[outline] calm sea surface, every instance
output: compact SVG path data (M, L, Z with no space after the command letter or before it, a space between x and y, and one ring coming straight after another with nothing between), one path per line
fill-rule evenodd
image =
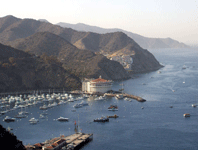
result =
M79 125L83 133L93 133L93 140L82 149L87 150L93 149L96 150L106 149L113 150L127 149L142 150L175 150L185 149L188 150L198 150L198 107L194 108L193 109L192 104L198 104L198 50L188 49L157 49L153 50L148 50L155 55L157 60L165 66L165 67L159 70L161 73L157 71L145 74L139 74L134 76L134 79L123 81L125 92L143 97L148 101L142 103L132 100L132 102L121 100L117 100L113 98L103 101L84 100L90 104L86 106L76 109L76 112L72 112L73 106L75 103L79 103L81 101L77 101L61 105L48 109L46 119L40 119L39 116L43 111L39 110L39 106L31 106L26 109L29 113L28 117L9 123L2 122L6 115L13 117L16 115L19 110L12 111L0 117L0 122L5 128L9 127L13 128L13 132L19 140L22 140L25 145L29 143L32 144L45 141L46 140L55 137L60 136L60 134L69 135L74 133L74 122L77 121L79 115ZM93 122L93 119L103 116L113 115L116 114L120 117L116 119L111 118L109 122L101 123ZM107 109L111 104L115 104L119 106L119 110L115 112L108 111ZM36 125L30 125L28 120L33 117L34 117L40 120ZM69 118L69 122L59 122L54 120L61 116ZM113 90L117 90L121 88L121 82L115 82L113 86ZM184 113L190 113L192 117L186 118L182 117ZM185 65L187 69L181 69ZM169 107L173 105L173 109Z

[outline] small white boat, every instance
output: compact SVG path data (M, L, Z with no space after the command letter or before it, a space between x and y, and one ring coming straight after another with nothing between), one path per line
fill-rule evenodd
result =
M3 120L3 121L8 122L14 122L15 120L15 118L12 118L8 116L6 116Z
M196 104L192 104L192 107L196 107L197 105Z
M97 122L109 122L109 118L105 117L102 117L100 118L95 119L92 121Z
M76 103L78 104L76 104L72 107L77 108L81 108L82 106L83 105Z
M41 110L45 110L49 107L46 105L42 105L44 106L40 106L39 109Z
M123 94L117 94L116 97L116 99L123 99L124 98Z
M56 120L61 121L69 121L69 118L60 117Z
M86 106L89 105L87 102L83 101L80 103L82 106Z
M191 114L187 113L182 116L186 117L190 117L190 115Z
M19 114L14 117L16 118L23 118L27 117L23 111L22 111L18 113Z
M42 119L46 118L45 117L44 115L40 114L39 118Z
M74 100L75 99L71 98L67 101L70 102L74 102Z
M97 97L93 100L99 101L102 100L105 100L105 97L101 96Z
M32 118L28 121L32 124L37 124L35 123L39 122L39 120L34 118Z

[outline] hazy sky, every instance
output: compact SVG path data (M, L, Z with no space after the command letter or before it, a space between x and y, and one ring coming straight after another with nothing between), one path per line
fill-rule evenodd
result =
M184 43L194 43L198 44L198 0L31 0L33 1L25 0L5 0L1 2L0 17L3 17L7 15L12 15L19 18L45 19L54 24L61 22L72 23L72 24L81 23L97 26L105 28L119 28L135 33L148 37L157 37L164 38L169 37Z

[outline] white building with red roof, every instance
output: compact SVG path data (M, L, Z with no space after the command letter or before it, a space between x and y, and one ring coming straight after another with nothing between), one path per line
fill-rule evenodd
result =
M85 79L82 83L82 91L86 93L105 93L110 90L112 89L112 85L113 81L112 80L108 80L102 79L101 75L98 79Z

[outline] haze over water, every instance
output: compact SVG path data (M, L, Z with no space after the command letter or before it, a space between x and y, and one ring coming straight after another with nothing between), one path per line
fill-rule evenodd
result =
M73 106L75 103L79 103L79 101L58 106L48 109L46 119L39 119L38 125L30 125L28 121L31 117L39 118L39 116L43 111L39 110L39 106L33 106L26 109L29 113L28 118L18 119L14 122L6 123L2 121L5 116L0 116L0 124L7 128L8 126L13 128L13 132L19 140L22 140L24 144L32 144L44 141L53 137L61 136L60 134L68 135L74 133L74 122L77 121L79 115L79 125L83 132L88 133L93 133L93 140L82 149L87 150L92 149L96 150L107 149L121 150L120 149L148 150L167 149L181 149L196 150L198 147L198 107L194 108L190 105L194 104L198 104L198 89L197 85L198 67L198 51L191 49L159 49L155 50L149 50L155 56L158 61L162 63L165 67L159 70L161 72L155 71L150 73L134 75L134 79L123 81L125 92L131 94L140 96L146 99L147 101L143 103L138 102L134 100L131 102L123 100L117 100L113 98L103 101L85 100L90 104L81 108L76 109L76 112L72 112ZM120 117L116 119L111 118L109 122L101 123L93 122L93 119L103 116L113 115L116 114ZM120 110L114 112L106 110L111 104L116 104ZM61 116L69 118L69 122L59 122L54 120ZM113 86L114 91L121 88L121 82L115 82ZM14 117L19 110L17 111L9 112L7 115ZM186 118L182 117L184 113L190 113L192 117ZM186 69L181 69L185 65ZM173 105L173 109L169 107Z

